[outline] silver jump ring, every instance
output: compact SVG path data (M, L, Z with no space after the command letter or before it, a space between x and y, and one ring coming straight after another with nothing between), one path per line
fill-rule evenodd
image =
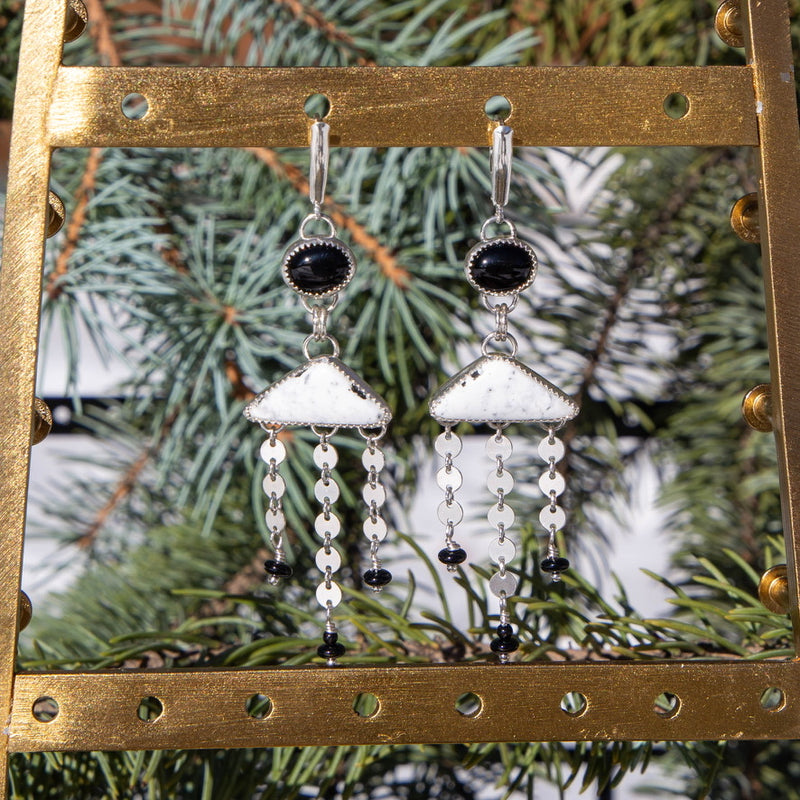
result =
M301 240L307 240L315 238L320 239L335 238L337 235L337 230L331 218L325 214L310 213L305 217L301 223L299 232ZM305 229L308 224L312 222L318 222L320 221L325 222L329 228L329 232L327 235L321 234L310 235L306 234Z
M338 358L340 354L340 350L338 342L329 333L317 339L312 332L304 341L302 347L303 353L307 360L311 360L312 357L309 351L309 346L312 341L328 341L332 347L332 351L331 356Z
M334 293L326 296L327 300L329 301L327 305L323 305L321 302L316 302L312 305L306 297L301 295L301 302L305 310L313 316L315 307L321 307L329 313L335 309L339 301L339 293ZM509 308L510 311L514 306L514 303Z
M516 227L512 221L505 218L498 220L496 216L492 216L485 221L481 228L480 235L481 241L487 241L489 238L486 233L487 228L492 224L504 224L508 226L509 230L508 238L517 238L517 232Z
M379 442L385 434L387 429L386 425L383 425L378 428L373 428L359 427L358 430L359 434L369 443L375 446L379 446Z
M482 292L482 298L485 308L492 313L497 313L500 305L506 305L507 307L506 313L511 313L517 306L519 298L519 292L514 292L511 296L510 302L505 302L501 304L497 304L490 302L491 293Z
M323 430L323 426L313 425L310 426L313 433L321 440L325 439L326 441L334 436L338 431L338 427L331 427Z
M508 332L503 340L499 338L496 332L492 332L485 337L482 343L481 351L484 356L488 356L490 354L489 343L493 341L504 341L510 345L511 350L509 354L512 358L516 356L518 348L518 344L516 338Z

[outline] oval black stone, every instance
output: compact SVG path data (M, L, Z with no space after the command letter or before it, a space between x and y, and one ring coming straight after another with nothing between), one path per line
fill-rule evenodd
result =
M335 644L338 639L338 634L335 632L325 631L323 634L323 641L327 644Z
M337 291L345 286L352 276L354 266L342 245L336 241L315 240L292 248L284 260L284 273L290 286L303 294L316 295L320 296Z
M272 559L269 559L264 562L264 569L269 574L278 577L290 577L293 573L292 567L284 562L280 562Z
M449 565L455 565L463 563L467 557L467 553L461 548L452 549L444 548L438 552L438 558L441 563Z
M486 243L469 261L468 272L471 281L481 290L492 293L508 293L522 290L530 281L535 265L535 258L529 250L519 242L509 239L500 239Z
M540 566L543 571L551 574L564 572L569 568L570 564L567 558L559 557L548 557L543 559Z
M370 586L375 587L381 587L386 585L392 581L392 575L387 569L369 569L364 572L363 577L365 583Z
M346 650L344 646L338 643L326 644L328 643L320 645L317 649L317 653L319 657L327 659L335 659L342 656Z
M516 651L519 647L519 640L513 636L508 637L493 639L490 646L493 652L498 653L508 653Z

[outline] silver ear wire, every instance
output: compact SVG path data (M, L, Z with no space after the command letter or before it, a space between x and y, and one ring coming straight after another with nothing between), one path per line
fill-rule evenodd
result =
M329 138L330 126L323 121L319 120L311 124L310 139L309 198L313 204L315 215L319 215L321 211L321 206L324 201L326 188L329 160Z
M513 145L513 130L509 126L499 125L494 129L492 139L491 162L492 199L498 221L503 220L503 210L509 199L511 179L511 168Z

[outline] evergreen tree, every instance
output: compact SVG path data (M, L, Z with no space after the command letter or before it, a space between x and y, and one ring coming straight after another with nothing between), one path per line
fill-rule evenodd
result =
M84 330L102 353L128 361L133 375L117 403L82 420L109 448L107 481L72 479L52 501L52 534L85 553L85 566L72 588L40 605L20 651L24 669L299 664L312 659L318 628L310 563L313 475L303 467L313 442L301 431L291 432L287 506L297 578L283 593L265 592L259 564L268 552L257 454L262 435L241 417L244 401L296 364L308 322L279 279L279 260L308 210L304 187L308 151L277 151L264 147L245 150L67 150L54 153L52 186L67 203L67 225L47 246L44 333L68 341L74 382ZM548 377L581 399L585 410L565 432L574 549L603 537L598 514L626 497L625 469L645 448L661 467L681 581L653 575L673 593L674 615L647 620L630 605L621 580L613 597L605 597L577 572L567 573L563 592L540 581L534 526L523 527L522 598L516 604L523 660L554 658L772 657L792 655L789 619L767 612L754 598L761 569L783 559L773 438L747 430L737 408L743 391L769 378L757 249L739 242L728 226L730 205L754 186L754 166L743 149L518 151L511 213L545 264L519 319L524 341L550 357ZM209 0L88 0L89 32L64 50L68 64L307 66L384 65L741 64L742 54L723 45L712 32L715 4L701 0L528 0L491 4L437 0L328 2ZM472 797L486 783L533 793L537 781L577 782L601 792L657 758L683 772L687 797L798 797L794 743L623 743L544 744L17 755L11 760L14 798L293 798L313 790L323 797ZM401 149L332 151L330 211L362 267L333 323L343 333L344 357L393 407L391 476L399 537L413 547L401 510L410 502L437 428L427 417L426 396L486 331L476 296L464 282L461 261L486 214L489 185L485 150ZM343 540L351 575L340 627L352 662L455 661L487 656L488 607L471 566L460 577L471 625L457 627L427 554L377 602L359 589L359 541ZM21 3L2 0L0 20L12 49L19 36ZM0 98L11 107L14 58L0 60ZM345 457L340 468L344 488L359 483L356 459ZM360 501L346 491L339 506L346 519L357 520ZM586 177L577 196L562 176L579 169ZM670 346L654 350L653 336Z

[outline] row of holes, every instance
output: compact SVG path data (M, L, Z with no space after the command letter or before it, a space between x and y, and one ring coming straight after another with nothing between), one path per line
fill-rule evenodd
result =
M681 700L675 693L665 692L655 698L653 712L666 719L677 717L681 710ZM245 701L245 710L250 717L260 720L267 719L273 710L272 700L267 696L256 692ZM586 713L589 706L586 696L579 692L567 692L560 701L560 708L569 717L581 717ZM352 705L353 711L362 718L370 718L376 716L380 710L380 700L372 693L359 693L355 698ZM34 718L40 722L52 722L59 714L59 703L51 697L40 697L33 704L32 711ZM467 692L457 698L454 705L456 711L464 717L477 717L483 709L482 699L474 692ZM153 722L162 716L164 709L162 701L155 696L147 696L140 701L137 711L138 718L145 722ZM760 698L761 707L770 712L782 711L786 706L785 693L779 688L771 687L764 690Z
M140 93L130 93L123 98L121 105L123 115L128 119L135 121L143 119L149 110L149 104L146 98ZM681 119L689 112L689 101L686 95L678 92L667 95L663 104L665 114L672 119ZM507 98L498 95L490 98L485 102L484 111L489 119L502 122L510 116L512 107ZM330 111L330 100L323 94L312 94L306 100L304 106L305 113L312 119L323 119Z

